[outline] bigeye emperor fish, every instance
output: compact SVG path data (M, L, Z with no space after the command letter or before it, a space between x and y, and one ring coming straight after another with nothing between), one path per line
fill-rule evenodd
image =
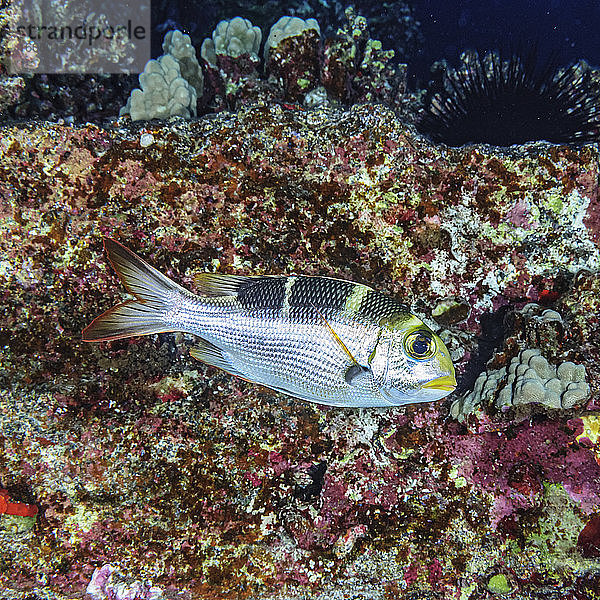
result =
M441 399L456 388L455 372L448 350L440 338L396 300L367 286L334 278L301 276L249 276L203 273L196 276L197 294L192 293L161 273L123 245L111 239L104 239L104 246L109 260L126 288L135 297L110 309L95 319L83 332L84 341L103 341L164 332L185 332L199 337L198 344L189 351L193 357L238 377L299 399L336 407L389 407Z

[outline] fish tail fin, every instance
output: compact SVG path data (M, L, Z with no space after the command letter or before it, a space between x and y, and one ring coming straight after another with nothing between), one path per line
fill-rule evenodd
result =
M82 340L87 341L105 341L175 330L166 319L167 311L173 307L174 301L187 291L147 263L133 252L114 240L105 237L104 246L109 260L126 288L136 298L116 305L96 318L82 333Z

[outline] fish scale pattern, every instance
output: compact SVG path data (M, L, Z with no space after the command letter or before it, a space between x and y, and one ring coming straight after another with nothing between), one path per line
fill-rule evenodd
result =
M340 310L343 309L349 296L357 286L357 285L350 282L332 279L305 277L298 277L289 290L289 296L288 300L290 307L314 306L318 308L331 308Z
M370 322L378 323L382 319L388 319L392 316L407 312L407 308L393 299L363 285L347 281L330 278L300 276L291 278L287 277L268 277L250 278L239 285L237 300L244 309L281 309L285 306L291 308L313 307L320 310L327 309L351 313Z
M237 297L239 302L244 309L280 309L283 304L285 296L285 279L278 277L263 277L259 278L251 278L241 284L239 288Z

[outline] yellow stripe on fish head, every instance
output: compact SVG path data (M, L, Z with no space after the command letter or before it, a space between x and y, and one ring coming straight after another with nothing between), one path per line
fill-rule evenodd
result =
M417 328L425 327L424 323L419 318L412 314L407 312L400 312L393 315L382 318L379 323L381 327L391 332L403 332Z

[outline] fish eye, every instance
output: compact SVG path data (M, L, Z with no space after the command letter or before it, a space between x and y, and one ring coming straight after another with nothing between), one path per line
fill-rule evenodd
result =
M407 354L411 357L418 360L424 360L432 357L435 352L436 346L431 333L423 330L416 330L407 335L404 344Z

